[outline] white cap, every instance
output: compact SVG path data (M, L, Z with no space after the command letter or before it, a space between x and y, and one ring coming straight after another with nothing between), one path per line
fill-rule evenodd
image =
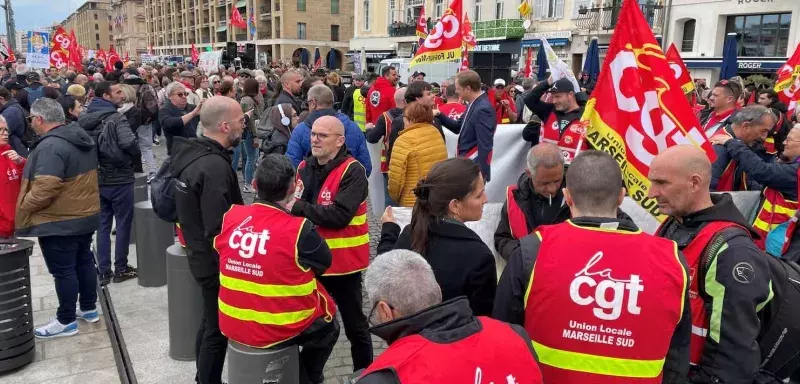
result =
M506 84L505 80L500 78L497 79L493 81L495 82L493 83L495 86L500 85L505 86Z
M524 88L522 86L518 85L516 85L515 88L518 92L524 92Z

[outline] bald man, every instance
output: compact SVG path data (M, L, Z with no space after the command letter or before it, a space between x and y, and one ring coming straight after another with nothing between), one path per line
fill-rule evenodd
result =
M500 221L494 235L495 249L505 260L509 260L510 256L519 246L521 238L531 233L539 226L562 223L571 217L569 208L564 202L562 187L564 176L564 158L560 149L555 144L547 143L541 143L531 148L527 156L525 172L519 177L517 184L508 187L506 193L506 201L502 210ZM633 220L619 208L617 212L617 219Z
M282 88L276 100L274 105L288 103L292 105L296 113L300 115L301 109L301 100L297 99L300 96L303 77L298 71L287 71L281 75L280 80Z
M367 142L375 144L381 141L381 165L380 169L383 176L385 196L385 205L395 205L388 193L388 167L391 154L391 145L390 138L392 137L393 121L398 118L402 120L403 111L406 105L405 98L407 87L401 87L395 91L394 98L396 106L385 112L379 117L377 122L374 126L370 123L367 123L368 128L365 134Z
M196 138L174 137L173 151L170 157L170 172L180 182L176 184L175 194L178 222L188 259L190 271L201 289L204 305L204 319L198 332L197 377L200 383L220 384L228 340L219 330L217 301L220 286L219 273L219 256L213 246L213 238L220 233L223 216L233 204L243 204L237 176L232 169L229 151L240 143L244 126L244 115L236 100L222 96L215 96L206 100L199 117L203 128L203 136Z
M761 361L762 351L759 346L761 327L761 311L768 314L768 305L773 299L773 282L769 259L756 246L749 236L754 235L748 222L739 211L728 194L710 195L711 164L703 151L691 145L673 146L662 152L652 161L648 177L651 182L648 197L657 201L660 212L669 216L655 235L674 240L686 258L691 275L690 300L692 311L692 328L691 359L693 366L690 376L691 383L754 383Z
M345 142L345 128L340 120L333 116L321 116L313 122L310 134L312 156L305 159L299 164L297 176L298 180L295 195L297 199L291 209L292 215L305 217L317 225L318 232L326 241L333 255L332 265L319 280L335 300L341 314L346 336L350 342L354 371L365 368L372 362L373 356L371 339L368 332L368 321L364 315L361 282L361 272L369 265L369 230L366 218L367 212L366 200L368 193L368 183L365 169L348 151Z

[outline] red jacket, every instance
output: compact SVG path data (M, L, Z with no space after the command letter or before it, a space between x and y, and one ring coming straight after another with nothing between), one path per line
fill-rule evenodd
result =
M377 121L381 114L396 106L394 99L395 87L386 79L380 76L370 88L367 95L366 110L366 121L377 125Z
M25 161L20 164L15 163L5 156L0 156L0 171L4 177L2 177L2 186L0 189L0 237L9 237L14 234L15 222L15 214L17 199L20 191L22 175ZM4 152L11 149L10 144L0 146L0 153Z

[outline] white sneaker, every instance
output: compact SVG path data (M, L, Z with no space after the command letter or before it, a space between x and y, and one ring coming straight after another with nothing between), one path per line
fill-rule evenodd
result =
M35 329L35 337L44 339L49 338L73 336L78 333L78 328L77 321L74 321L68 324L62 324L55 318L51 318L49 323Z
M243 192L246 193L256 193L256 191L253 187L249 185L245 185L243 189Z
M99 316L99 312L96 309L91 311L84 312L77 308L76 313L76 318L79 319L83 320L90 323L95 323L99 321L100 320Z

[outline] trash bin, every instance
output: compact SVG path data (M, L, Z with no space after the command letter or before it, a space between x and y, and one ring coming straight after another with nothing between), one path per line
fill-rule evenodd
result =
M149 200L147 179L147 174L143 173L135 173L134 192L134 204L143 201ZM135 244L136 238L136 229L135 218L131 228L130 244ZM134 214L135 217L135 211Z
M18 239L0 240L0 373L20 367L33 362L35 354L35 339L34 334L29 257L32 253L34 242L29 240Z
M195 345L197 333L201 325L203 314L203 304L201 291L190 271L186 254L181 244L174 244L166 249L168 280L169 349L169 354L172 359L182 361L188 361L195 360Z
M166 271L166 249L174 243L173 224L162 220L156 215L152 208L150 200L134 203L134 219L138 228L136 239L137 266L139 271L138 284L143 287L159 287L167 284Z
M228 345L228 384L260 384L264 383L275 384L293 384L299 382L299 354L297 345L279 349L268 349L254 348L229 340Z

